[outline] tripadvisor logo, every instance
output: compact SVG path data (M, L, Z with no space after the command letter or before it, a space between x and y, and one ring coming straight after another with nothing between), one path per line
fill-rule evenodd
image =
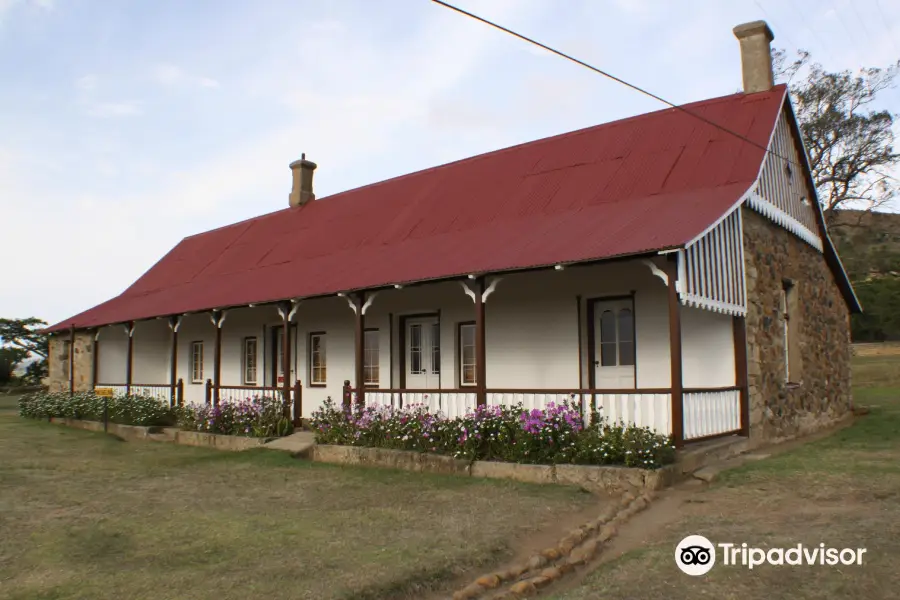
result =
M689 535L676 546L675 561L678 567L687 575L698 576L708 573L716 563L719 554L723 566L741 566L750 569L763 565L787 566L812 565L817 566L862 565L866 548L845 548L841 549L826 547L824 543L811 547L800 544L787 548L764 548L751 547L746 543L719 543L714 545L711 541L701 535Z

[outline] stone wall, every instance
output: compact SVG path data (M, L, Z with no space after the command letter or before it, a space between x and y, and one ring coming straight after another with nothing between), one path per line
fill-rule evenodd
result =
M48 370L49 374L45 382L51 392L69 391L69 352L70 334L66 332L50 336L49 344ZM76 332L74 365L75 377L75 391L87 391L91 389L92 385L93 355L93 341L94 337L92 332Z
M787 231L747 208L743 208L746 275L748 299L747 332L751 438L772 440L806 434L829 425L847 414L851 407L851 391L849 310L821 253ZM793 281L791 320L791 364L800 369L792 369L791 379L799 379L788 384L785 369L784 325L781 294L784 279Z

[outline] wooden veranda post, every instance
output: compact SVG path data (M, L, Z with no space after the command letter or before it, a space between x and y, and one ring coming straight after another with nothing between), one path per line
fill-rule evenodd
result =
M357 410L362 410L365 406L365 388L364 365L364 333L365 329L364 324L365 318L364 314L365 294L360 293L352 299L355 306L355 374L356 400Z
M349 413L351 408L351 389L349 380L344 380L344 383L342 391L342 407L345 413Z
M295 427L300 427L302 424L301 420L302 418L302 384L300 379L298 378L295 382L293 390L293 401L294 423Z
M205 405L211 405L212 401L212 392L213 384L211 379L207 379L205 386Z
M733 331L735 366L735 385L740 388L740 436L750 437L750 416L749 397L747 352L746 321L745 317L733 316Z
M94 331L92 346L92 367L91 386L91 390L94 390L99 381L98 377L99 363L99 338L100 330L99 328Z
M177 386L179 381L177 377L178 332L181 321L181 317L171 317L169 323L169 325L172 330L171 347L170 378L170 383L172 387L172 392L171 405L174 406L178 404L178 397Z
M133 366L133 344L134 324L133 320L127 324L128 343L127 350L126 375L126 395L130 395L132 382Z
M176 404L179 406L183 406L184 400L184 384L183 379L178 379L176 387Z
M475 296L476 328L476 406L483 406L487 404L486 393L486 363L485 358L486 354L485 333L485 307L484 298L485 286L483 277L478 277L475 282L474 289Z
M672 431L674 444L678 449L684 445L683 402L682 344L680 304L677 289L678 266L676 254L669 254L666 269L667 274L670 350L671 396Z
M75 380L74 367L75 363L74 359L75 351L75 329L73 325L70 329L69 351L68 355L69 367L69 394L70 396L74 395Z
M282 368L283 378L282 382L283 404L283 414L284 418L290 418L290 409L291 387L290 379L291 367L290 319L292 307L290 303L286 303L281 306L281 310L283 319L282 352Z
M222 326L225 317L223 313L215 311L212 314L212 319L216 329L214 365L214 378L213 397L212 401L214 406L218 406L220 398L221 372L222 338Z

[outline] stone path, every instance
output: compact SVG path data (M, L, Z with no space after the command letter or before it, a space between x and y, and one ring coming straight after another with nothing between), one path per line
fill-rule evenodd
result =
M309 431L298 431L290 435L277 439L262 446L268 449L290 452L293 456L304 455L311 451L315 444L314 439L314 434Z

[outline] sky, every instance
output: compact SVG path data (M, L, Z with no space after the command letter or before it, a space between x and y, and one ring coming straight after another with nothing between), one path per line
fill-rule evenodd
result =
M53 324L121 293L184 237L287 207L291 182L289 164L303 153L318 164L314 184L317 198L472 155L665 107L599 75L426 0L222 0L216 1L0 0L0 240L5 261L0 286L0 317L38 317ZM766 19L775 34L774 48L807 49L828 71L885 65L900 58L900 3L893 0L564 0L458 0L457 5L576 56L678 104L738 92L741 88L740 56L732 26L751 20ZM900 89L884 93L884 107L900 108Z

